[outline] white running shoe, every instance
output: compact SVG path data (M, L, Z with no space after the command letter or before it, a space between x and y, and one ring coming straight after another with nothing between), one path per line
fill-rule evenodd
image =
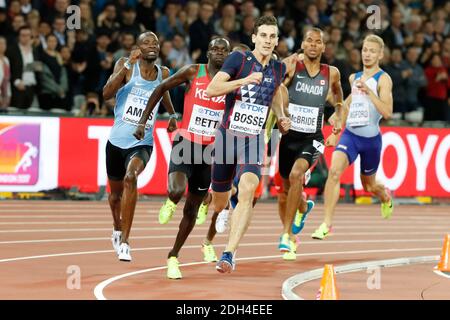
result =
M215 224L215 228L218 233L222 233L226 231L228 226L229 213L229 209L224 209L218 214L217 219Z
M121 243L120 245L119 254L119 260L121 261L125 261L130 262L131 260L130 250L131 251L129 244L125 243Z
M122 233L123 232L114 230L113 231L111 238L111 241L114 249L117 254L119 254L119 250L121 241L121 237Z

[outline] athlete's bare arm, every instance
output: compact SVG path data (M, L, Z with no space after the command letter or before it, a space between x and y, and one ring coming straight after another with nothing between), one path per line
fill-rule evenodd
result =
M171 99L169 91L166 90L163 95L162 102L166 110L170 115L175 114L175 112ZM170 118L167 130L169 133L175 131L177 128L176 119L174 118ZM170 70L166 67L161 67L162 73L162 78L163 80L168 79L170 75Z
M128 70L123 64L128 60L130 64L134 64L138 61L140 54L140 49L134 49L130 54L128 59L123 57L119 59L116 63L112 74L109 78L103 89L103 96L104 100L108 100L114 97L119 89L124 85L126 81L127 75L132 70Z
M214 77L208 86L206 90L206 94L210 97L222 96L231 92L237 89L242 86L249 84L260 84L262 80L262 72L256 72L252 73L245 78L229 81L230 76L227 72L219 71Z
M343 115L343 94L341 82L340 73L336 67L330 66L330 93L332 94L327 97L330 103L334 105L335 111L332 117L333 133L338 134L341 130L343 126L343 121L342 123Z
M286 66L286 75L284 81L283 79L283 84L287 87L289 86L294 76L295 72L298 55L295 53L291 55L282 60L282 61Z
M278 120L278 126L281 133L283 134L287 133L290 128L291 124L290 122L290 118L286 116L285 109L288 101L287 89L282 83L277 89L272 100L271 107L274 113Z
M360 90L366 93L378 111L385 119L389 119L392 115L393 111L392 83L392 81L390 77L387 73L383 73L380 78L378 83L379 97L377 97L373 91L362 81L358 81L357 85L358 85Z
M168 90L188 81L192 80L195 75L197 71L198 67L197 65L189 65L183 67L173 75L169 77L169 71L166 67L162 67L163 73L163 80L155 89L152 94L149 98L145 109L139 121L137 129L133 135L138 139L143 139L145 133L144 126L154 108L159 100L163 97L163 103L167 111L172 114L174 113L173 107ZM166 104L167 100L166 99L170 100L169 107Z

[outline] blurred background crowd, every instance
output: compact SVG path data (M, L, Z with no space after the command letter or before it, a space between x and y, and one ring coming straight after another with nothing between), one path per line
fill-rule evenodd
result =
M349 74L362 69L360 51L363 37L368 33L376 33L384 39L386 45L382 67L393 79L394 119L420 125L424 121L450 121L449 93L450 83L450 0L390 0L386 1L362 0L222 0L77 0L0 0L0 112L40 110L47 112L67 112L81 116L109 116L113 114L114 100L102 101L102 90L118 59L129 54L141 32L149 29L159 36L161 51L157 63L169 67L172 74L188 63L205 63L208 43L215 36L226 36L233 45L243 43L253 49L251 36L255 19L264 14L277 16L280 29L279 43L275 51L281 59L299 50L303 34L309 26L319 27L325 31L326 48L322 61L340 69L345 97L350 93ZM372 15L366 11L370 5L377 5L381 13L380 29L368 31L366 21ZM69 5L78 5L81 15L81 29L69 30L67 22L73 11L67 12ZM176 112L183 114L184 87L180 87L170 91Z

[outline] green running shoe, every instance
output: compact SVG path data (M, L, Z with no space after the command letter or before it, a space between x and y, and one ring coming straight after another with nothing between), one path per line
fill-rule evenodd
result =
M159 212L159 223L162 224L167 224L171 219L176 209L177 205L177 204L174 203L168 198L164 204L161 208Z
M386 203L381 203L381 214L384 219L388 219L391 218L393 211L394 206L392 196L390 190L386 188L386 191L390 198L390 201Z
M206 221L206 217L208 213L209 204L207 205L206 205L202 203L199 207L195 225L201 225Z
M170 257L167 261L167 278L172 279L181 279L182 277L181 271L180 271L179 267L179 263L176 257Z
M296 255L296 249L297 247L296 242L291 240L290 243L290 251L283 254L283 260L288 261L295 261L297 256Z
M204 257L204 261L209 262L217 262L218 259L215 252L214 248L212 244L206 245L207 244L202 244L202 250Z
M326 227L328 226L324 223L322 223L316 231L312 234L312 238L315 239L322 240L326 237L331 233L331 227Z
M280 236L279 245L278 247L281 252L289 252L291 249L289 233L285 233Z

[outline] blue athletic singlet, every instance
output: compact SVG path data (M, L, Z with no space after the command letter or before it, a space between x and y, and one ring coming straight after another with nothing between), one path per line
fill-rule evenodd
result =
M382 117L368 96L356 87L355 82L361 78L363 73L362 71L355 73L355 78L352 87L352 102L351 102L346 124L346 129L356 135L364 137L373 137L379 134L380 130L379 127L379 123ZM377 89L379 78L385 71L381 70L364 82L373 91L376 96L378 96L378 91Z
M137 140L133 135L137 125L146 107L147 102L154 89L162 82L162 72L159 66L155 65L158 71L157 78L153 81L149 81L142 78L140 71L139 63L133 64L132 78L116 93L116 105L114 109L114 124L110 134L109 141L115 146L124 149L128 149L136 146L145 145L153 146L153 133L154 125L160 102L158 102L150 115L145 127L145 136L143 140Z

